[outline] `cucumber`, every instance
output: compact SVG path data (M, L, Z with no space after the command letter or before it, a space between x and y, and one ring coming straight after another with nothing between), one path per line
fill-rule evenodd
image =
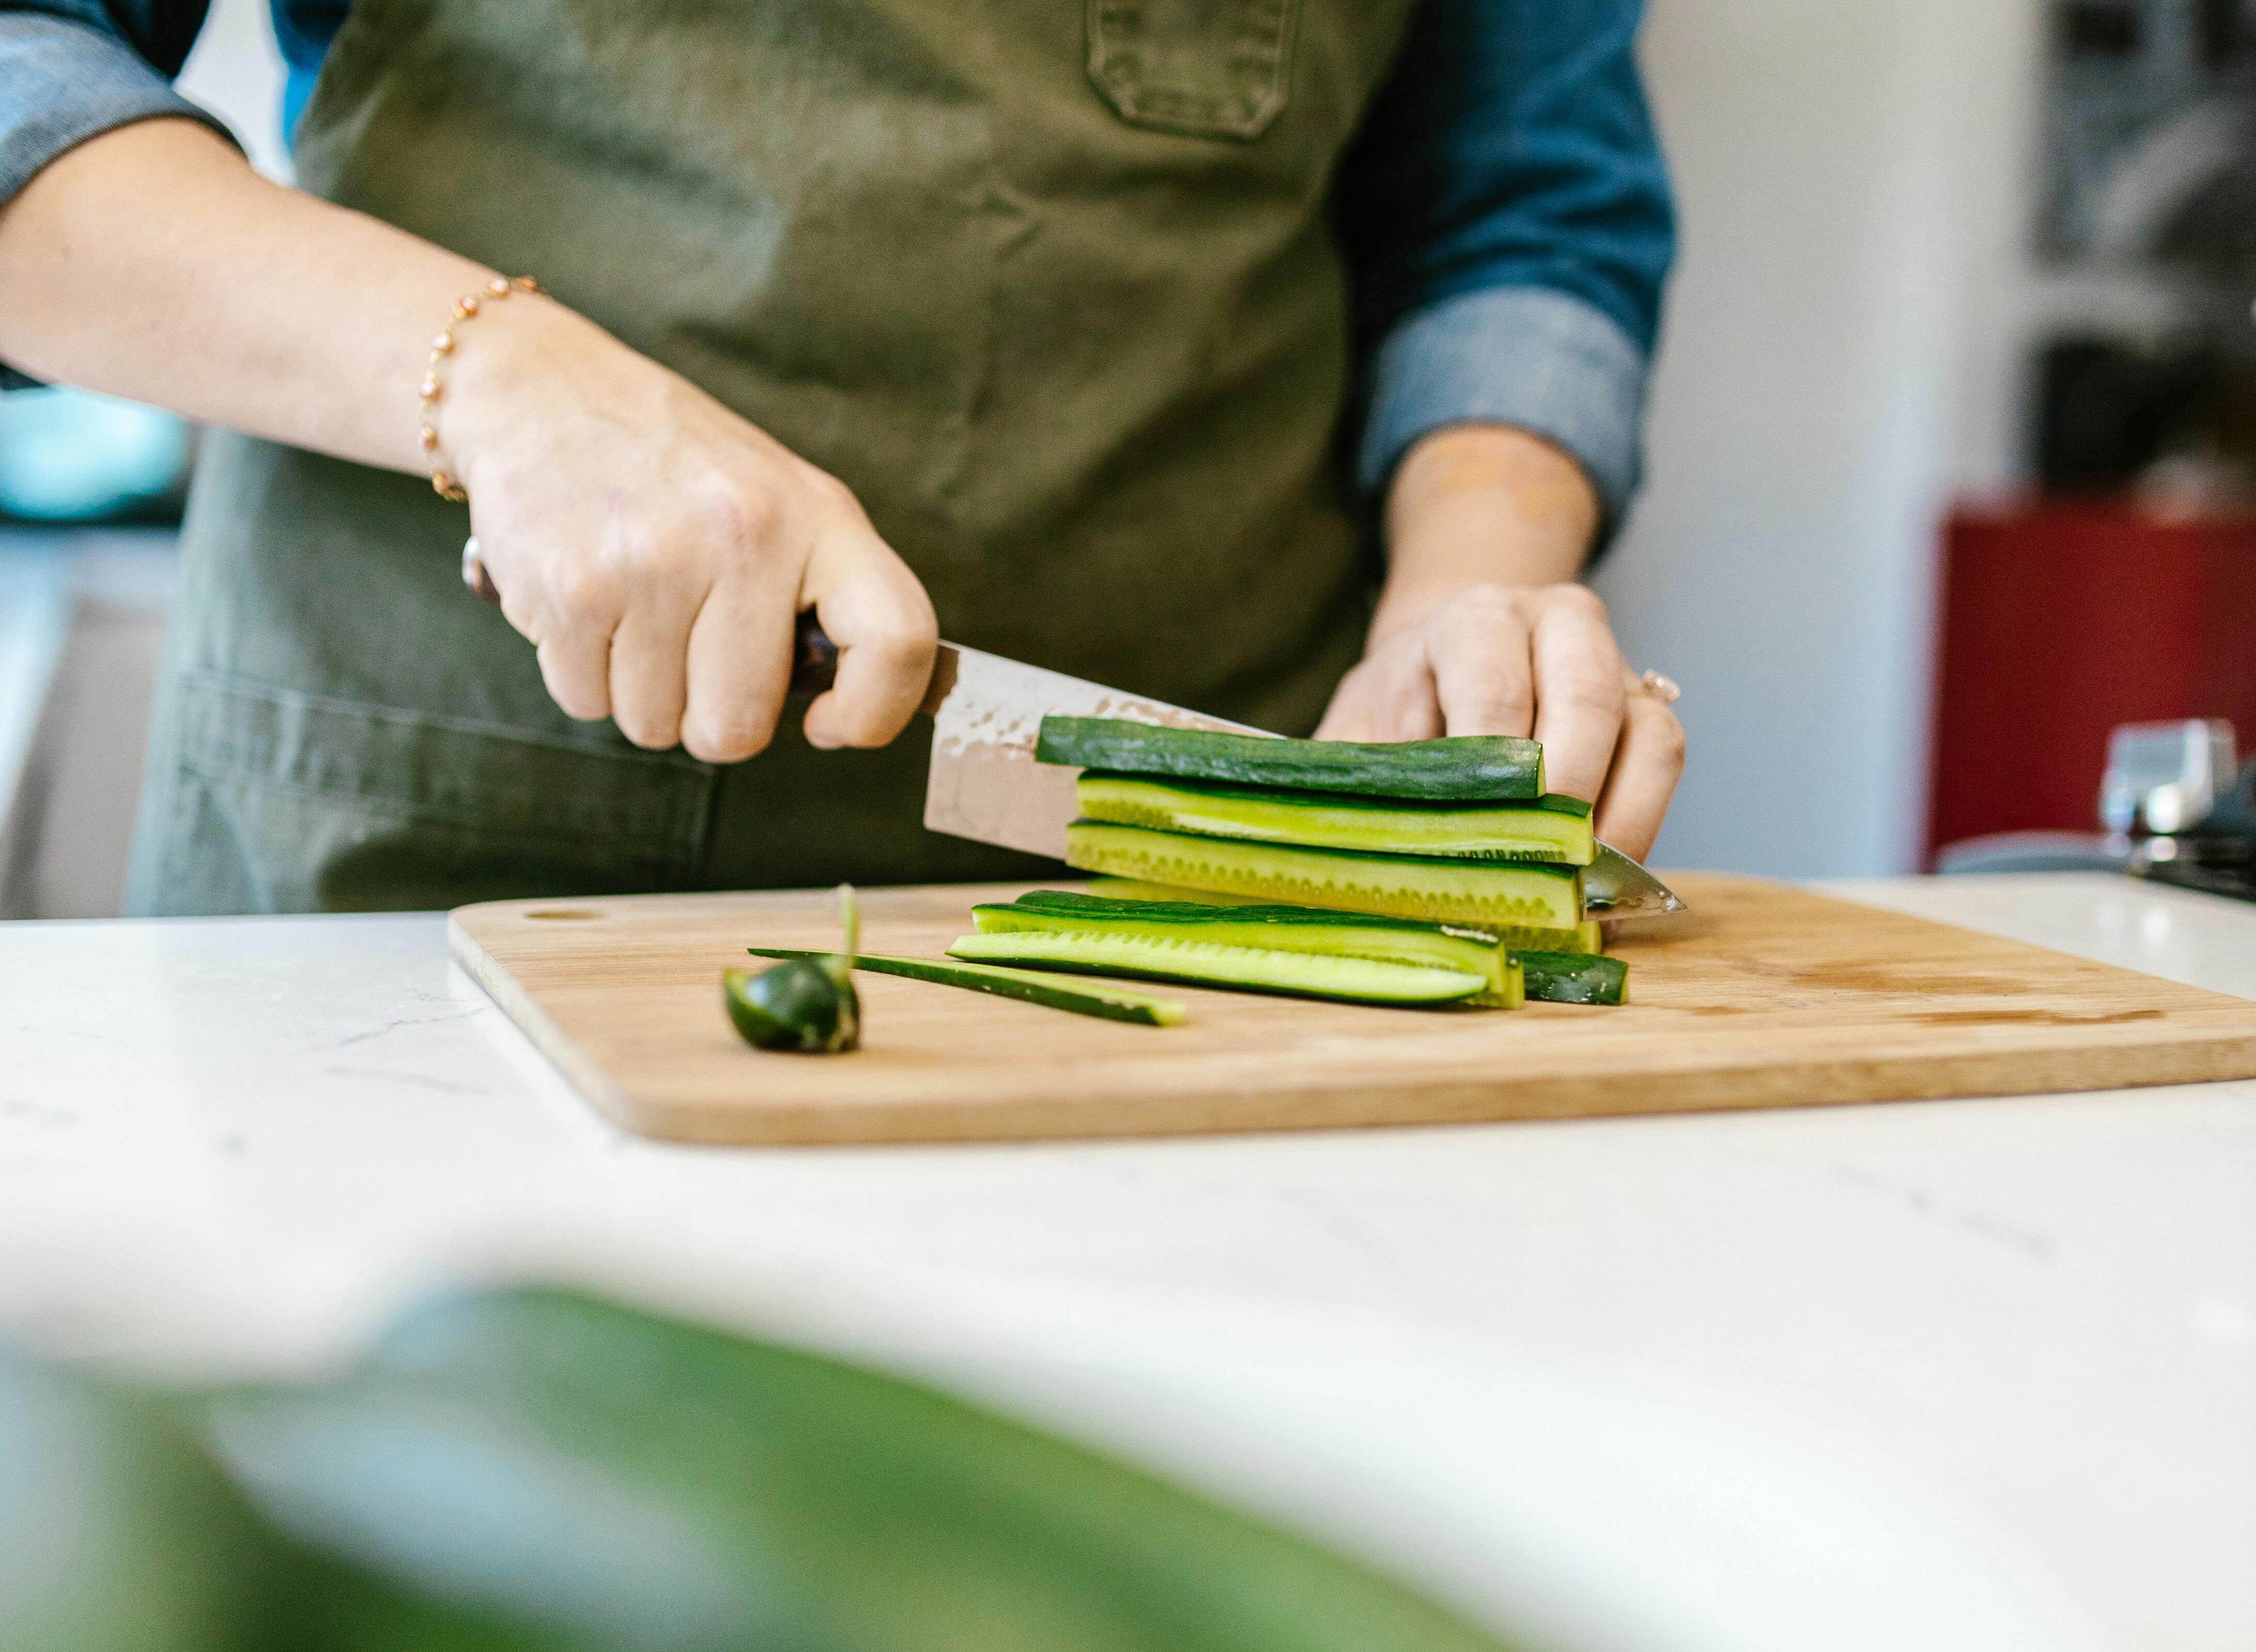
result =
M842 952L806 952L781 954L786 960L757 974L743 970L724 970L723 979L724 1008L735 1029L747 1043L763 1051L839 1054L859 1047L860 1007L850 979L859 934L857 898L850 884L836 889L843 940Z
M854 1051L860 1043L860 1007L842 956L807 951L759 974L735 968L723 971L723 1007L732 1024L747 1044L763 1051L830 1054Z
M1023 894L1014 903L975 905L974 922L982 934L1086 931L1159 939L1191 939L1226 946L1366 959L1480 974L1487 985L1476 1002L1490 1007L1517 1008L1523 998L1520 974L1498 942L1483 931L1421 922L1307 908L1146 902L1047 890Z
M1260 896L1202 890L1122 876L1098 875L1089 879L1085 887L1087 895L1128 901L1181 903L1210 905L1272 905L1274 901ZM1474 927L1496 938L1507 951L1530 950L1575 954L1599 954L1604 951L1600 921L1587 918L1569 930L1484 922Z
M1091 987L1078 980L1036 972L969 963L889 955L860 954L855 960L855 969L961 988L1092 1016L1145 1025L1174 1025L1184 1022L1187 1013L1180 1002L1108 987ZM817 960L824 955L794 949L747 948L758 956L791 960Z
M1099 875L1088 879L1085 888L1088 895L1113 900L1227 906L1254 906L1276 904L1263 896L1200 890L1127 877Z
M1583 922L1580 875L1576 868L1533 863L1448 861L1246 842L1079 820L1068 829L1066 859L1072 867L1148 882L1261 896L1278 903L1487 926L1505 924L1571 931Z
M1519 860L1588 866L1596 853L1589 805L1573 798L1574 809L1551 807L1552 798L1524 805L1454 804L1364 798L1340 793L1291 792L1089 771L1076 784L1081 815L1095 820L1235 839L1381 853L1484 860Z
M1488 989L1488 979L1479 973L1352 958L1079 930L1053 932L976 933L961 937L948 949L950 956L983 962L1040 966L1075 972L1128 976L1377 1004L1421 1006L1469 1002Z
M1627 964L1617 959L1582 954L1525 951L1512 954L1524 971L1526 997L1531 1000L1563 1003L1619 1005L1627 1002Z
M1042 720L1035 753L1039 761L1123 773L1153 774L1251 785L1438 801L1536 800L1544 793L1541 749L1534 741L1501 736L1456 737L1418 742L1371 744L1300 740L1167 728L1123 720L1050 716Z

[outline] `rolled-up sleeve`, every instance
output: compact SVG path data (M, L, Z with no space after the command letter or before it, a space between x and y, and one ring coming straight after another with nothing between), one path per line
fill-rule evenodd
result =
M133 121L169 116L201 120L225 135L225 127L208 113L172 90L170 84L201 21L203 6L143 7L130 18L99 4L33 6L0 3L0 203L5 203L54 158L88 138Z
M1639 0L1428 0L1415 18L1395 72L1343 168L1338 197L1339 227L1352 274L1364 390L1353 465L1359 487L1376 494L1420 437L1453 424L1490 421L1527 429L1575 456L1601 496L1609 531L1620 522L1639 478L1645 388L1675 233L1668 183L1633 56Z
M91 137L136 121L171 116L199 120L233 140L221 122L172 89L168 77L178 70L204 18L203 4L107 5L87 0L59 0L41 6L0 0L0 206L4 206L55 158ZM0 362L0 389L22 388L34 383Z

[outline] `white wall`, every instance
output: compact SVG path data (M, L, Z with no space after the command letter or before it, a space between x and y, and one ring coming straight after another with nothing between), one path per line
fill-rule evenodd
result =
M1879 874L1913 867L1922 832L1935 524L1953 492L2006 485L2018 469L2021 341L2032 305L2026 257L2035 138L2038 0L1653 0L1644 57L1680 192L1684 239L1651 413L1650 486L1601 581L1635 663L1663 668L1683 684L1691 764L1659 855L1665 863L1742 868L1789 875Z
M287 179L290 170L280 130L279 103L284 70L273 37L268 0L213 0L203 28L177 82L179 91L226 121L258 169L272 177Z

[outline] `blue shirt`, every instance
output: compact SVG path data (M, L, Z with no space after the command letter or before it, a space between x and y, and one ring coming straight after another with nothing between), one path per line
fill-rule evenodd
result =
M1632 50L1642 0L1423 0L1394 71L1341 169L1335 196L1336 226L1350 271L1360 376L1355 468L1359 485L1374 494L1419 437L1451 424L1489 421L1526 428L1575 454L1601 494L1609 525L1618 524L1639 477L1641 407L1674 235L1670 193ZM171 115L215 121L169 88L203 22L208 0L0 0L0 203L66 148L130 121ZM270 0L287 73L283 130L292 130L350 0Z

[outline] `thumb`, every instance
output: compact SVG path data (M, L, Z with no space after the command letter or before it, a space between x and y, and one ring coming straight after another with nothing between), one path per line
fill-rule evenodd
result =
M819 539L803 576L799 606L811 608L839 651L834 686L812 701L802 728L808 743L820 748L884 746L898 735L914 714L929 683L937 646L937 621L929 598L913 572L864 521L838 524Z

